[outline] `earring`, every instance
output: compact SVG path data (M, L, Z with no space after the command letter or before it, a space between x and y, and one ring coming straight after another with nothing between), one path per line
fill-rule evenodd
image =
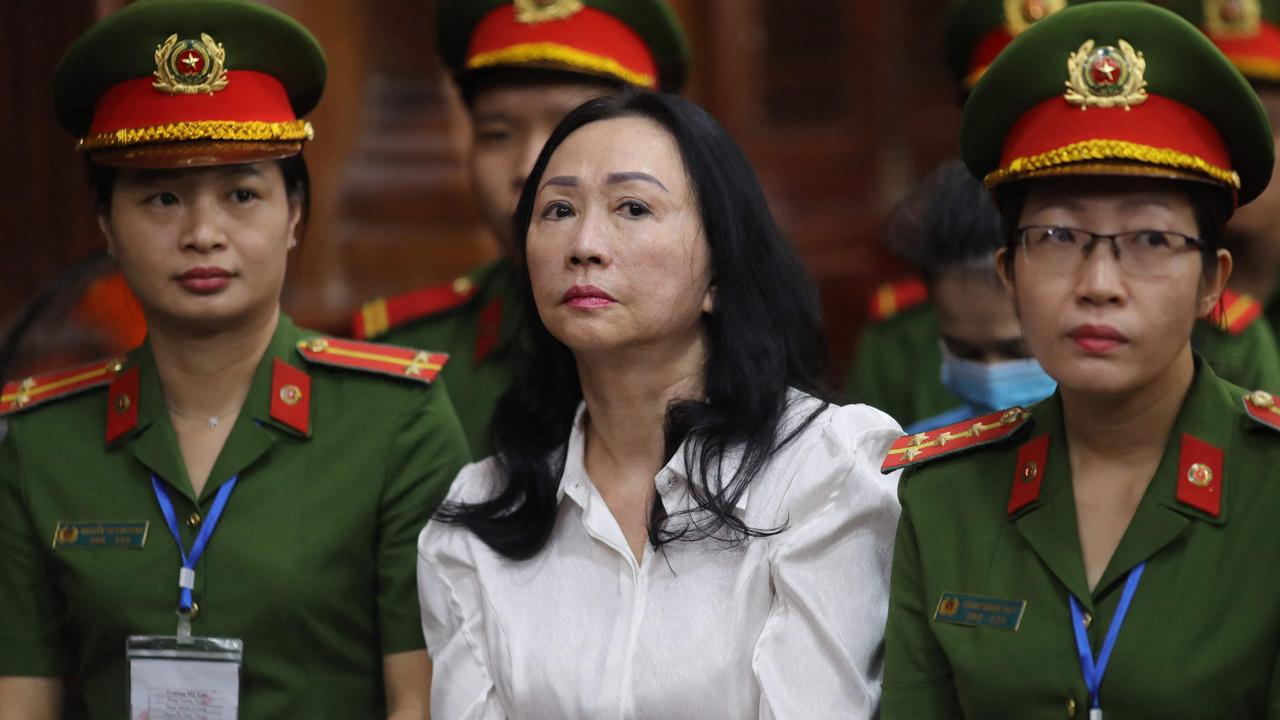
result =
M297 243L296 239L290 238L287 245L287 249L291 250L297 247Z

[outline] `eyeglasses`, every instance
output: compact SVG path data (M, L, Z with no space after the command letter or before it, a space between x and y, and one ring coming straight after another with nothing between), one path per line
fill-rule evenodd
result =
M1110 243L1117 262L1124 273L1131 276L1158 276L1169 273L1173 261L1190 249L1199 250L1207 244L1202 239L1174 232L1158 230L1141 230L1112 234L1100 234L1070 227L1037 225L1022 227L1018 231L1025 259L1037 268L1069 273L1077 271L1094 247L1105 240Z

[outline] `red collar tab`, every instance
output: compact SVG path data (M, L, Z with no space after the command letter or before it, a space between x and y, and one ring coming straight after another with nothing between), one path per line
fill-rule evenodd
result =
M1222 450L1188 433L1182 434L1176 497L1179 502L1216 518L1220 517L1223 486L1223 464L1224 454Z
M500 337L503 312L503 303L501 297L495 297L481 312L478 319L476 340L474 352L474 361L478 364L482 363L492 352L498 344Z
M658 87L657 65L653 54L640 35L620 19L600 9L585 6L558 13L561 17L539 21L511 3L498 6L480 21L473 29L464 66L469 70L500 66L558 66L586 74L611 77L630 84L654 89ZM560 2L540 4L567 6L571 3ZM539 3L519 3L523 5L535 5Z
M902 280L882 284L873 293L868 304L868 316L871 321L878 322L921 305L928 301L928 288L920 278L909 278Z
M1219 302L1207 317L1222 329L1232 335L1240 335L1263 313L1263 306L1249 295L1228 290L1223 291Z
M139 393L139 381L140 373L138 367L134 366L115 375L108 389L105 442L110 446L137 427L138 423Z
M1274 430L1280 431L1280 410L1277 406L1277 400L1273 395L1265 391L1257 390L1245 396L1242 400L1246 413L1255 421Z
M339 339L330 337L315 337L297 342L298 352L310 363L363 371L429 384L436 378L448 360L448 354L435 353L391 345Z
M1001 441L1010 437L1030 419L1030 413L1019 406L964 421L934 430L901 437L892 445L881 467L881 472L886 473L909 466L915 466Z
M123 367L123 361L119 359L97 361L68 369L22 379L6 383L0 391L0 417L33 408L47 402L71 396L80 392L107 384Z
M1019 448L1007 511L1008 515L1012 516L1030 504L1039 499L1045 474L1050 446L1050 435L1046 433L1027 442Z
M365 304L353 317L353 337L362 340L373 339L407 323L459 307L467 303L479 290L469 277L464 276L447 283L417 290L387 298L381 298Z
M270 417L305 437L310 436L310 425L311 381L308 374L276 357L273 363L270 408Z

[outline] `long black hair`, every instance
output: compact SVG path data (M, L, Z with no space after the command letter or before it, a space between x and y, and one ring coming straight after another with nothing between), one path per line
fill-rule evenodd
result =
M704 373L706 399L675 401L667 410L664 429L667 460L685 443L684 462L694 508L677 524L655 497L648 526L648 541L656 548L670 541L712 538L731 543L779 532L782 528L754 528L735 515L735 505L775 451L793 439L826 407L825 401L795 421L789 421L789 387L825 400L829 396L820 382L826 352L816 290L792 247L777 227L755 174L740 148L710 115L690 101L671 95L631 90L587 102L566 116L551 135L524 186L516 212L515 258L525 339L518 354L513 385L499 398L489 432L500 480L494 497L474 504L447 503L435 514L440 521L462 523L499 554L517 560L535 556L549 539L557 518L557 493L575 413L583 395L572 351L551 335L536 314L524 253L537 190L552 155L570 134L589 123L628 117L648 118L666 129L675 139L700 210L702 226L709 250L716 309L702 318L708 351ZM728 477L730 451L741 458Z

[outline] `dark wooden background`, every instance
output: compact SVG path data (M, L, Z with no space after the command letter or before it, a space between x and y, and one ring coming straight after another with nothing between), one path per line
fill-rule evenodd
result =
M882 221L889 206L916 179L956 151L957 93L942 63L941 0L673 0L692 40L694 63L687 94L713 112L751 156L782 226L794 241L820 286L832 352L832 378L841 377L864 317L867 294L882 280L904 272L881 248ZM309 234L295 255L285 299L286 310L303 324L337 331L363 299L448 279L497 253L477 223L461 162L467 140L465 117L433 53L432 1L411 0L271 0L313 30L329 54L330 78L324 101L310 117L318 135L306 150L314 181L314 206ZM6 84L0 109L0 191L0 332L25 302L68 267L100 246L82 162L73 152L74 139L54 122L48 80L61 53L92 21L125 4L125 0L0 0L0 81Z

